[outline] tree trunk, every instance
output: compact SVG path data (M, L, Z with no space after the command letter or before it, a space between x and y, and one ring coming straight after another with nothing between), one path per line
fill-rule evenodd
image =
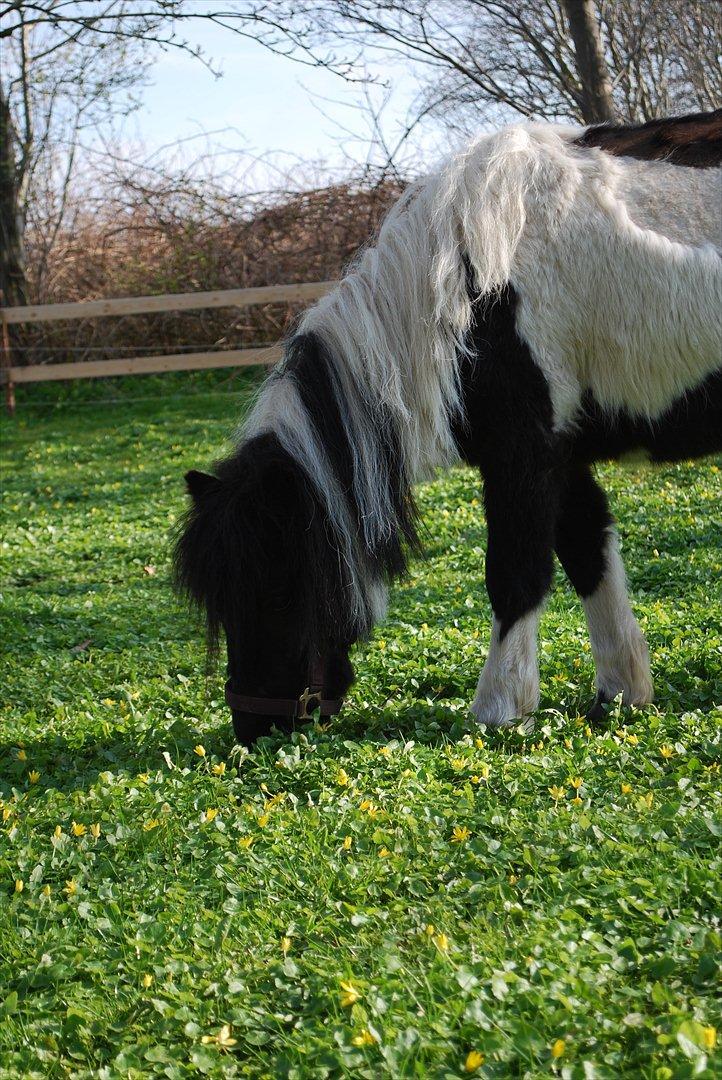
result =
M615 113L610 81L603 50L594 0L562 0L574 44L577 70L581 87L581 99L580 104L584 121L589 124L614 121Z
M8 101L0 85L0 289L2 293L2 303L6 306L21 306L27 304L28 298L25 268L24 233L24 222L19 200L15 154L16 140Z

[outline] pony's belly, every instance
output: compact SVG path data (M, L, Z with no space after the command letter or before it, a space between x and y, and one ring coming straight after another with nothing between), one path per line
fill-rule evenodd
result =
M625 460L650 460L658 462L672 462L722 452L722 365L717 370L688 392L676 399L668 409L654 420L636 416L624 409L609 412L590 394L585 395L582 405L582 413L572 439L573 457L588 462L613 458Z

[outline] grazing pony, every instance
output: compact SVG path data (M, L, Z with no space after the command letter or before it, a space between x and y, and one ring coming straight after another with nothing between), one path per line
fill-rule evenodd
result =
M595 715L620 692L625 703L641 706L653 699L647 646L630 606L612 517L591 465L639 449L657 461L673 461L722 449L722 168L722 110L634 126L575 129L533 122L479 137L430 177L409 187L342 282L304 315L286 345L284 358L264 383L234 452L209 475L192 470L185 479L192 499L176 547L177 581L205 611L212 641L225 630L229 675L226 693L238 739L249 742L272 726L335 712L354 677L348 651L384 614L388 583L405 571L407 554L419 548L413 484L460 459L481 469L488 534L486 581L493 614L490 645L471 710L481 725L509 725L538 706L537 626L557 555L584 605L596 669Z

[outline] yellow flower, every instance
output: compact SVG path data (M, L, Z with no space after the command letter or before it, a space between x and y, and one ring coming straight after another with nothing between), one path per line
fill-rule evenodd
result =
M212 773L217 776L221 776L225 773L226 767L225 761L212 765Z
M68 897L75 895L77 891L77 885L73 878L67 880L64 890Z
M13 809L8 806L4 806L2 812L2 817L4 823L9 820L13 813Z
M581 777L572 777L569 781L570 785L577 791L582 785L583 781Z
M459 844L466 842L470 836L470 830L465 826L455 826L453 829L451 842Z
M202 744L197 744L194 748L194 753L198 756L202 758L206 757L206 750Z
M339 768L335 778L336 782L339 786L347 786L349 783L349 778L347 773L343 768Z
M380 858L384 858L388 857L391 853L389 849L385 846L378 850L378 854Z
M348 835L344 837L342 844L342 849L347 850L351 849L352 843L352 836Z
M646 810L650 810L652 807L654 797L652 792L648 792L647 794L638 798L637 803L637 808L641 811Z
M49 884L45 884L41 889L41 895L48 898L51 894L51 887Z
M209 808L205 811L204 820L207 822L211 822L215 819L219 812L218 808Z
M154 818L144 823L143 828L144 831L150 831L154 829L160 825L160 821L158 818Z
M21 893L24 888L24 883L22 879L16 879L14 885L14 889L15 893Z
M565 797L566 793L564 788L554 785L548 789L553 799L557 802Z
M84 835L86 831L86 825L72 821L71 832L77 837Z
M570 738L566 737L564 740L564 744L565 748L570 749L572 748L572 741Z
M340 984L342 993L341 994L341 1005L344 1007L349 1007L356 1003L361 998L361 994L353 985L350 981L341 981Z
M474 739L474 744L477 749L483 749L484 747L484 741L482 738L478 737Z
M94 839L98 839L100 835L101 831L101 827L99 823L93 823L90 827L91 834Z
M19 749L17 752L17 759L23 762L27 761L27 755L24 749Z
M201 1042L205 1044L215 1043L221 1049L228 1049L235 1045L237 1041L231 1034L231 1029L230 1025L226 1024L214 1035L207 1035L202 1037Z
M626 740L630 745L635 746L639 744L639 737L635 734L627 734Z
M360 804L359 808L361 812L365 812L372 808L372 804L369 799L364 799Z
M583 804L583 800L580 796L576 795L571 801L572 805L578 806Z
M351 1041L354 1046L365 1046L374 1045L377 1041L376 1037L367 1029L364 1030L352 1037Z
M150 987L153 981L153 976L149 973L145 973L142 978L141 982L143 987L147 989Z
M479 768L479 773L483 780L488 780L490 773L490 766L487 764L482 764Z
M477 775L478 774L474 774L468 779L470 779L470 783L477 785L481 782L481 776Z
M660 752L661 756L665 759L671 759L674 755L674 750L669 746L665 744L661 747Z
M706 1049L711 1050L715 1048L717 1037L717 1032L715 1026L708 1026L703 1028L703 1041Z
M464 1070L468 1073L475 1072L483 1063L485 1059L483 1054L476 1050L472 1050L467 1055L464 1066Z
M55 827L53 834L54 838L59 839L62 835L62 828L58 823Z
M435 933L435 928L434 924L428 923L425 928L425 934L431 938Z
M552 1045L551 1050L552 1057L556 1059L560 1058L564 1054L565 1050L565 1043L562 1038L558 1038Z
M459 771L463 768L465 764L464 759L460 758L452 758L451 763L452 767L457 771Z
M624 782L621 785L621 793L625 795L628 794L632 791L632 785L628 783Z
M263 814L258 817L257 821L259 826L263 828L267 825L270 819L268 814Z
M253 836L244 836L239 839L239 846L244 849L249 849L253 842Z
M35 770L31 770L28 775L29 783L33 784L37 783L41 775L39 771Z
M391 755L391 749L387 746L382 746L378 748L378 754L388 759Z
M437 947L441 952L447 952L449 947L449 940L446 934L442 933L436 934L433 940Z
M584 728L584 733L588 739L592 737L592 731L591 726L587 724Z
M290 937L284 936L281 940L281 951L285 957L289 951L291 947L292 942Z

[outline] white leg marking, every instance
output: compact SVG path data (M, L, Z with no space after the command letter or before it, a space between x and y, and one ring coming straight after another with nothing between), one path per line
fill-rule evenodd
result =
M605 574L595 592L583 601L596 669L596 688L602 700L613 700L621 691L624 704L643 705L653 701L653 690L647 644L631 609L627 593L625 573L619 550L616 532L610 528L607 534L605 553L606 563Z
M539 680L536 649L538 624L541 611L540 607L520 618L511 628L501 642L499 636L500 623L494 615L488 657L480 676L471 712L478 722L491 727L510 726L536 708L539 700Z

